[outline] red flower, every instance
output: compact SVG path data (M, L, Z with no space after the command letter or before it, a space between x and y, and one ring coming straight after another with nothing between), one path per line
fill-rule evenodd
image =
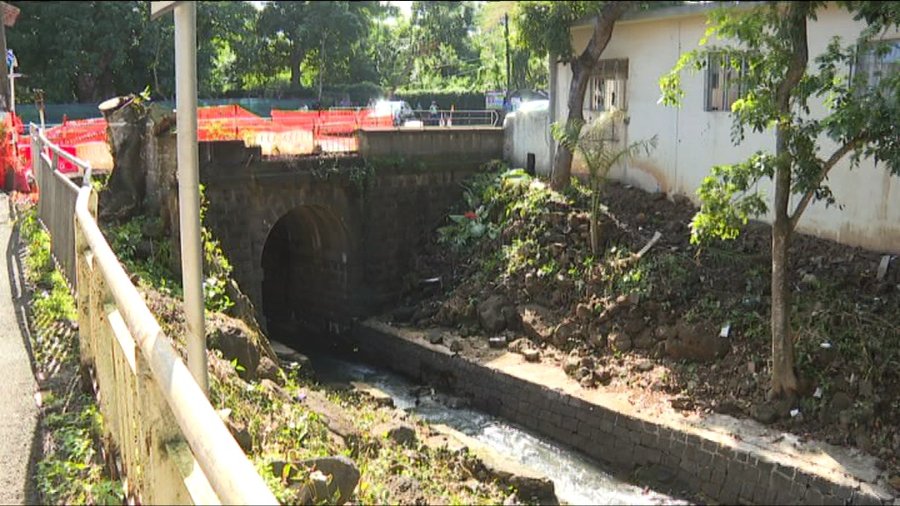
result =
M467 218L471 220L473 220L477 219L477 215L476 213L472 211L468 211L463 215Z

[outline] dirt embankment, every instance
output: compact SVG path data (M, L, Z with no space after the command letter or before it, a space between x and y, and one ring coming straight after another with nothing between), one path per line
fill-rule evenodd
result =
M698 247L690 243L689 226L695 210L686 198L671 199L613 183L604 190L603 202L608 206L602 226L605 252L596 256L590 254L586 196L575 191L567 198L536 198L534 188L512 200L489 190L459 209L475 228L442 231L417 260L414 277L402 304L387 317L424 328L451 329L455 338L440 340L454 351L487 360L503 348L522 353L529 359L556 363L585 387L629 392L635 404L667 403L684 412L717 412L746 417L828 443L855 446L878 457L897 474L900 463L900 260L878 273L884 255L798 234L793 237L791 256L792 321L797 369L801 378L800 399L793 404L767 402L770 360L769 315L771 262L768 225L753 223L735 240ZM662 236L640 259L635 255L657 232ZM460 237L475 230L478 238ZM482 221L491 233L481 233Z

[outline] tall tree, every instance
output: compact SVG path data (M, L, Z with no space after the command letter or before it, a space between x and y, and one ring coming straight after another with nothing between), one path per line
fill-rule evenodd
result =
M413 66L410 87L415 89L456 88L471 89L480 64L479 56L472 40L476 8L472 1L435 1L421 2L417 1L412 3L411 14L411 35L413 42Z
M293 1L273 1L265 4L259 20L259 29L264 51L268 52L271 61L282 68L287 67L290 71L291 86L300 87L303 65L307 63L316 69L320 89L328 71L340 62L345 60L365 38L371 24L371 17L382 8L378 2L371 1L361 2L336 1L326 2Z
M22 10L21 23L10 33L9 44L15 51L23 71L29 76L26 86L45 89L49 100L57 102L96 102L115 95L123 95L140 90L149 84L155 96L171 97L174 91L174 25L171 15L150 23L148 2L134 1L120 2L21 2L17 4ZM204 1L199 3L198 28L198 75L201 92L205 96L220 92L229 73L229 62L222 56L233 52L237 38L253 32L255 8L245 2Z
M584 123L583 109L584 97L590 76L599 63L601 57L612 35L615 22L627 11L637 6L636 2L615 1L601 2L567 2L527 1L522 3L516 20L528 46L543 54L549 54L570 66L572 74L567 103L568 110L564 129L569 130ZM563 189L570 184L573 152L566 144L558 142L551 175L551 187L558 190ZM572 24L593 15L593 33L585 49L575 56L569 31Z
M369 47L371 60L377 75L378 83L389 96L396 90L408 84L414 63L412 29L409 21L394 14L389 22L382 21L375 24L371 32Z
M775 186L773 203L771 304L772 368L770 397L795 397L797 386L790 322L789 249L791 237L810 202L821 199L835 203L826 178L838 163L850 154L851 167L856 167L861 158L870 157L896 175L900 175L900 137L896 120L900 115L900 74L896 68L881 75L857 71L851 79L849 68L859 68L860 56L873 56L876 63L887 47L873 38L884 26L900 24L900 16L895 4L880 2L846 2L842 5L871 24L852 45L835 36L824 52L815 59L815 68L809 68L808 21L816 19L816 13L826 2L771 3L746 10L720 9L710 15L710 27L701 45L713 36L736 45L700 48L683 55L671 72L660 80L664 104L678 104L683 93L680 87L680 72L687 66L701 70L711 54L726 55L736 71L744 75L740 80L741 96L732 106L734 142L742 141L747 127L757 132L775 131L775 153L759 152L743 163L714 167L698 192L703 205L692 221L692 239L696 242L706 237L734 238L750 216L767 212L767 202L754 186L762 178L771 178ZM822 115L810 114L810 100L823 102L828 110ZM798 196L797 204L790 210L790 195ZM819 153L831 146L826 157Z
M516 23L506 21L514 18L516 14L517 2L504 0L482 4L477 14L478 30L474 39L480 53L481 66L477 85L484 89L505 89L507 76L505 62L507 46L506 28L509 28L509 49L511 64L509 80L511 90L526 89L546 89L548 74L546 55L534 52L525 43Z
M140 2L20 2L16 4L22 11L15 30L9 33L8 46L16 52L22 71L29 75L28 86L44 88L50 101L98 101L115 94L121 82L129 78L128 55L140 39L143 14Z

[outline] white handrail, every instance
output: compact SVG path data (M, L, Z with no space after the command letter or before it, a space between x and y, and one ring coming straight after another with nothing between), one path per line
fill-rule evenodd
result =
M223 501L244 504L278 504L273 495L223 423L176 352L106 241L89 210L91 187L82 187L76 205L77 222L125 322L149 365L157 384L167 401L187 441L214 490Z
M115 255L102 233L91 210L92 190L90 183L90 164L61 150L38 131L37 137L40 148L36 156L44 157L44 148L68 160L85 171L85 178L76 198L74 223L84 242L82 248L92 253L92 263L96 269L93 275L100 274L130 335L136 343L142 357L149 366L153 381L165 400L197 464L221 502L239 504L279 504L274 496L226 427L170 342ZM128 441L118 441L119 445L136 443ZM154 448L149 451L166 451L161 448Z

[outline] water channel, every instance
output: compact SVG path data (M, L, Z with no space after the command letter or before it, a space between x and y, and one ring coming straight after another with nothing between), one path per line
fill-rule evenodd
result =
M386 370L360 363L352 362L330 355L309 355L317 376L321 382L364 382L381 390L392 397L396 407L411 413L429 422L444 424L485 444L500 455L545 475L554 482L556 493L561 502L573 504L690 504L684 501L621 481L612 476L608 470L596 462L571 450L499 418L465 407L451 407L457 403L448 403L449 397L438 394L421 395L422 387Z

